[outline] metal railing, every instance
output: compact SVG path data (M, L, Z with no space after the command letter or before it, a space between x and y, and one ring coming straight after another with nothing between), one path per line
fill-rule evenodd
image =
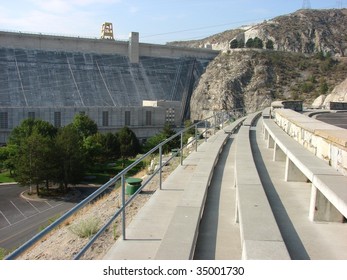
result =
M72 259L80 259L96 240L111 224L115 219L121 215L122 221L122 233L123 239L126 239L126 220L125 209L136 197L149 182L159 173L159 188L162 189L162 169L167 164L176 156L180 154L180 164L183 165L183 149L189 145L192 144L197 152L198 145L198 141L201 135L205 135L205 141L207 141L207 134L209 130L213 130L213 134L215 134L216 130L223 127L225 123L234 117L238 118L242 113L243 111L239 110L235 110L232 112L222 112L216 113L212 116L196 123L180 131L171 137L162 142L142 156L115 176L89 196L68 211L58 219L14 251L5 258L6 260L15 259L44 237L50 232L55 229L70 217L75 214L85 206L98 197L104 192L111 187L114 187L119 180L121 184L121 197L122 205L104 225L100 228L77 254ZM159 153L159 166L141 186L137 191L126 200L126 193L125 189L126 175L129 171L149 156L158 153ZM163 147L171 141L179 137L180 139L180 147L178 147L167 160L163 165ZM195 131L195 138L186 144L183 144L184 134L194 127Z

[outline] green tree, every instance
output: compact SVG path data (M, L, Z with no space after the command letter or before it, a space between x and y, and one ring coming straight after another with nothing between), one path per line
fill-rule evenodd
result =
M249 48L253 48L254 46L254 40L251 38L249 38L246 43L246 47Z
M230 43L230 48L233 49L237 48L238 46L238 40L237 39L233 39Z
M172 127L170 124L166 124L162 130L157 134L151 137L146 141L145 148L148 151L167 139L176 134L176 132ZM163 146L163 153L168 153L172 149L179 148L180 146L180 139L179 137L175 137L175 138L167 143Z
M329 88L327 83L325 79L321 79L320 82L320 86L319 88L320 94L326 94L328 92Z
M21 124L13 129L10 135L8 143L6 147L7 152L8 156L5 162L6 166L10 171L12 175L16 175L18 173L16 169L18 165L17 159L18 160L20 149L23 145L27 145L28 138L35 134L36 140L40 135L44 138L48 138L49 140L53 140L57 133L57 129L51 124L47 122L42 120L29 118L30 119L23 120ZM31 141L35 141L32 138Z
M256 37L255 37L253 41L253 47L256 48L262 49L263 47L263 42L260 38Z
M29 136L25 139L23 139L17 153L16 158L15 164L16 174L15 179L22 185L29 185L34 184L36 187L36 191L38 195L40 194L39 187L40 184L45 181L47 182L47 189L48 187L48 181L52 178L53 174L54 166L54 162L51 157L53 154L53 140L47 136L43 136L36 131Z
M126 159L132 157L136 156L140 151L140 145L138 140L135 134L131 129L127 127L124 127L118 131L117 134L120 150L120 155L123 161L123 166Z
M67 126L62 128L58 132L56 139L56 160L58 165L57 170L56 181L59 182L63 190L67 192L68 185L78 183L83 177L85 173L86 161L85 153L79 131L71 124Z
M111 133L110 133L103 134L103 138L102 136L101 142L103 149L103 156L105 160L115 160L119 158L120 156L120 145L116 134Z
M21 124L13 129L9 138L9 143L11 144L20 145L22 140L27 138L28 137L35 131L39 134L45 137L47 136L48 137L53 138L57 135L57 130L53 125L48 122L39 119L35 119L29 118L24 120L23 120Z
M274 44L273 41L269 39L266 43L266 49L271 50L275 49L274 48Z
M89 136L96 134L98 130L97 124L90 118L85 114L80 113L76 115L75 116L72 123L72 124L77 130L81 136L82 138L86 138Z

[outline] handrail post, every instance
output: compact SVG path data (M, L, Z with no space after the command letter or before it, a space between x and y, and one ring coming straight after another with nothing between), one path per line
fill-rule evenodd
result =
M162 145L160 145L159 148L159 187L161 191L162 188Z
M195 126L195 151L197 151L198 145L198 132L197 123Z
M126 240L126 221L125 202L126 204L125 197L125 174L122 174L121 178L122 192L122 230L123 240Z
M212 133L216 134L216 124L217 126L216 114L217 113L213 112L214 122L214 126L213 130L214 132Z
M204 121L205 127L205 142L207 142L207 120Z
M182 167L183 163L183 133L182 131L180 137L181 135L180 139L181 138L180 142L181 140L180 153L180 164Z

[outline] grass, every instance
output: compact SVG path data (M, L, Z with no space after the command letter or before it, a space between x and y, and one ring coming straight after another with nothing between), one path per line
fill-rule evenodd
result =
M5 257L9 252L4 248L0 247L0 260L3 260Z
M88 238L95 234L98 230L99 228L100 220L94 217L90 217L80 221L76 224L71 225L70 228L71 231L78 236L82 238Z
M124 161L124 163L121 159L114 162L112 165L108 164L99 164L95 165L88 173L87 171L86 176L90 178L84 180L89 183L98 184L102 184L106 183L109 179L113 177L119 173L124 169L131 164L136 161L137 158L133 158L135 159L130 159ZM127 173L127 177L128 177L132 176L140 171L144 168L145 164L144 162L141 162L138 164Z
M6 172L1 172L0 175L0 183L5 183L14 182L14 179L10 176L10 172L8 171L4 171Z

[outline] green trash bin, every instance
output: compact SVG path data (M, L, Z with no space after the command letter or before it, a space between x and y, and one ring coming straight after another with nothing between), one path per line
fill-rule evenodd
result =
M141 187L142 179L138 178L137 178L129 177L131 178L127 178L126 181L127 185L126 186L126 194L128 195L132 195Z

